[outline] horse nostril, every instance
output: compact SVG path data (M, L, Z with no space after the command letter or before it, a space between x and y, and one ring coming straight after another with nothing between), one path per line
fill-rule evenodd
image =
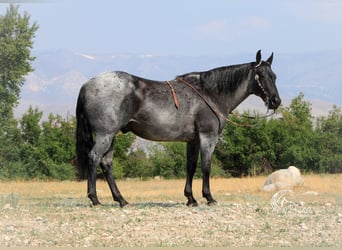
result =
M272 98L270 102L271 102L271 106L277 108L281 103L281 99L279 97L275 97L273 98Z

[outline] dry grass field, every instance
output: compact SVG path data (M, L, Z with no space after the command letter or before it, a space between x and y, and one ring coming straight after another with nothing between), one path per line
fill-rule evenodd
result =
M201 195L201 180L194 180L194 195L200 203L199 207L189 208L185 205L186 199L183 194L185 180L152 180L144 181L132 180L118 181L118 186L125 197L132 205L121 210L117 203L113 202L107 183L101 180L97 181L99 198L103 206L92 208L86 196L86 182L47 182L35 181L25 182L17 181L0 183L0 246L335 246L342 247L342 175L305 175L303 186L295 188L292 192L277 198L278 207L274 208L275 192L265 192L259 191L267 177L219 179L211 179L212 192L219 205L208 207Z
M72 182L68 181L62 182L48 181L50 182L36 181L13 181L9 182L0 182L0 195L3 197L10 194L19 196L21 201L33 199L71 198L80 199L86 199L86 182ZM146 181L132 180L118 181L117 183L121 192L128 201L132 203L137 202L165 202L170 201L181 202L185 202L186 198L183 195L185 180L180 179L178 180L150 180ZM261 200L265 199L267 201L274 193L263 192L259 191L267 177L262 176L250 178L231 178L225 179L221 178L217 179L211 179L211 187L213 195L218 201L233 200L242 200L249 196L254 196ZM337 202L341 202L338 197L342 194L342 175L307 175L303 177L304 179L304 185L295 189L296 192L314 191L320 194L321 201L330 200L334 202L334 197L337 198ZM97 187L99 199L106 203L116 204L112 200L110 191L106 182L102 180L97 180ZM195 179L193 186L195 198L201 201L201 187L202 183L201 179Z

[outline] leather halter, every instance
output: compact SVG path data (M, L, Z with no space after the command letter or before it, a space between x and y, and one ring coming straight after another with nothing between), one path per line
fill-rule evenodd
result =
M265 94L266 98L266 105L268 105L269 99L264 87L260 80L259 74L257 72L257 68L261 66L262 62L261 60L260 63L255 66L254 69L255 77L254 75L255 80L258 84L258 85L264 94Z

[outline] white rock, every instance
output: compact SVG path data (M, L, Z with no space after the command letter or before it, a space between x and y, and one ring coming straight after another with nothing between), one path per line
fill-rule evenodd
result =
M4 210L11 209L12 208L10 204L8 203L6 204L5 204L3 208Z
M301 185L303 182L300 171L299 169L293 166L291 166L287 169L281 169L276 171L269 175L265 182L263 187L260 189L263 191L271 191L287 189L292 189L294 186Z
M311 196L309 195L315 196L319 195L319 193L314 191L306 191L308 192L304 192L303 195L304 195Z

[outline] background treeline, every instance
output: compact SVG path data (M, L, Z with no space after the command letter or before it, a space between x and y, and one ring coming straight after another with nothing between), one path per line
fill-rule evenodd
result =
M65 118L58 115L50 114L48 121L42 121L42 112L35 108L30 107L20 119L15 118L13 112L18 103L21 88L25 81L24 76L33 71L31 63L35 58L31 56L31 50L38 25L30 22L30 16L26 13L20 15L18 6L10 5L5 15L0 15L0 179L49 179L72 180L77 178L77 167L75 152L75 134L76 122L74 117ZM340 108L334 106L328 116L312 119L310 104L303 99L303 93L291 101L290 107L283 107L278 110L277 116L270 118L249 119L234 115L230 117L232 123L228 123L223 132L215 151L212 163L212 176L235 176L256 175L280 168L286 168L290 165L295 165L305 172L330 173L342 173L342 113ZM114 174L116 178L147 178L155 176L161 176L165 178L177 178L185 176L185 143L162 143L155 147L146 150L131 151L131 146L136 137L132 134L118 134L115 143L114 160ZM198 166L196 176L200 175L201 171ZM246 113L245 115L259 115ZM242 124L238 126L233 124Z
M212 175L225 177L230 176L242 176L263 174L279 168L286 168L290 165L295 165L305 172L326 173L342 173L342 114L341 109L335 106L330 112L328 116L314 119L311 114L310 103L303 100L303 93L293 99L290 107L281 107L273 118L264 118L250 119L235 114L230 116L230 120L235 123L227 123L215 151L212 168ZM18 121L14 120L13 127L8 130L9 142L0 146L0 173L1 179L51 179L72 180L77 178L77 172L75 152L75 132L76 122L74 117L64 118L58 115L50 114L49 120L41 122L42 112L37 109L30 108ZM131 146L136 137L132 133L124 134L119 133L115 142L114 161L114 174L116 178L140 178L144 179L157 176L168 178L180 178L185 176L185 143L175 142L161 143L156 146L137 150L132 152ZM196 176L201 176L201 170L198 165ZM245 112L244 116L258 115Z

